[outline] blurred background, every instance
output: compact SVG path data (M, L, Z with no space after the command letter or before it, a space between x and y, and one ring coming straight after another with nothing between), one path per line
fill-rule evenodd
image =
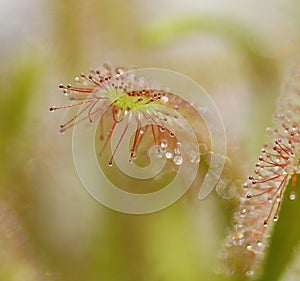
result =
M224 199L215 192L203 201L197 200L196 192L192 190L168 209L152 214L140 216L121 214L103 207L90 196L81 185L72 161L71 132L59 135L59 125L65 117L65 112L49 113L49 106L69 103L56 86L60 83L73 82L74 77L106 62L116 65L165 68L180 72L192 78L210 94L220 110L227 132L229 155L233 162L232 172L236 179L244 180L251 169L264 139L264 130L271 122L271 116L275 109L277 97L288 70L298 56L300 37L300 3L296 0L197 1L193 0L180 1L96 0L77 1L73 0L1 0L0 19L0 146L0 280L7 281L78 281L84 280L129 281L156 281L231 280L216 274L218 270L218 252L227 231L236 202ZM297 269L292 266L287 269L285 280L294 280Z

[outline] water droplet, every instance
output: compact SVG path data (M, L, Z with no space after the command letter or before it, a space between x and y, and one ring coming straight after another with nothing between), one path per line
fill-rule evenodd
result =
M181 154L181 151L179 147L177 147L174 149L174 153L177 154Z
M145 132L145 131L142 127L140 130L140 134L144 134Z
M296 199L296 195L295 192L292 192L289 197L291 201L292 200L295 200Z
M260 241L257 241L257 245L260 247L262 247L263 244L262 241L258 240Z
M165 155L167 159L169 159L173 158L173 156L172 152L168 151L167 151Z
M80 78L79 77L75 77L74 80L75 82L79 82L80 80Z
M183 162L183 157L179 155L176 155L173 160L176 165L181 165Z
M246 271L246 276L248 277L252 277L254 274L255 273L251 270L247 270L249 271Z
M135 151L131 151L130 156L131 159L136 158L136 154Z
M161 100L163 103L167 103L169 99L168 98L167 96L163 96L162 95Z

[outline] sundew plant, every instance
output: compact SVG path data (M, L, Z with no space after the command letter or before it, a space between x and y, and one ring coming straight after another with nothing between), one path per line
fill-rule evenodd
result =
M199 197L205 197L212 189L221 174L226 159L225 150L225 137L223 125L218 112L207 94L196 83L184 76L171 71L155 69L143 70L128 70L119 67L113 68L105 64L99 69L90 71L88 76L82 73L80 78L76 77L77 86L67 85L58 85L73 103L67 106L51 107L50 111L80 107L76 114L60 126L60 131L64 132L68 129L74 127L73 142L73 154L76 167L83 183L93 197L97 199L105 205L117 210L130 213L147 213L167 207L181 197L194 182L204 185L199 192ZM134 188L138 194L135 199L130 197L126 200L127 193L114 194L109 197L102 195L112 191L117 192L116 186L126 192ZM197 95L202 102L202 106L189 100ZM111 190L100 191L99 186L103 187L111 184ZM165 78L168 84L169 89L159 85ZM144 201L144 209L134 203ZM122 202L122 207L112 207L117 202ZM92 175L100 174L99 167L103 178ZM91 173L92 165L96 169ZM147 79L145 75L153 75ZM95 147L95 151L87 149ZM201 158L203 163L199 169ZM137 211L131 210L136 206ZM153 79L156 74L158 80Z
M187 161L191 165L186 167L179 184L186 185L200 184L205 177L209 177L210 191L217 185L220 194L231 187L223 181L232 180L232 175L227 169L223 170L226 160L232 164L225 153L219 154L213 151L209 136L211 132L205 123L207 112L204 106L195 106L195 101L191 102L179 96L170 89L161 89L158 81L150 80L122 67L113 67L106 64L96 70L91 69L89 75L82 74L75 79L76 86L59 84L59 87L72 103L65 106L52 106L49 111L81 107L70 119L60 126L60 131L63 132L80 124L85 124L79 134L86 134L91 124L97 122L94 143L99 166L105 177L115 185L127 192L148 194L162 190L174 179ZM296 197L297 174L299 173L299 149L300 137L299 118L300 112L299 97L300 93L299 82L300 74L294 74L283 88L283 94L278 100L278 108L274 116L274 127L265 129L270 142L264 144L254 170L246 182L237 188L234 196L240 202L232 218L233 227L220 250L220 260L219 273L226 276L239 276L239 278L260 278L263 273L261 266L268 251L270 238L274 229L274 223L278 221L282 202L285 196L294 201ZM130 170L123 170L121 165L130 165L137 164L143 171L149 173L148 177L141 174L131 174ZM82 145L82 152L73 158L81 161L88 156L84 154L86 146ZM114 209L115 200L125 200L122 193L119 198L114 197L111 204L103 204ZM217 170L212 162L212 156L222 160L217 163L222 168ZM153 208L136 213L145 213L155 211L157 202L152 202ZM89 191L102 204L102 196ZM150 163L163 161L163 167L157 168L156 164ZM122 178L123 184L112 178L117 176ZM116 161L117 154L126 156ZM99 186L106 185L105 181L98 181ZM291 188L288 195L286 189L290 182ZM126 207L126 212L130 213L132 209ZM80 168L76 168L82 179ZM117 211L125 210L116 206ZM134 199L142 202L142 197ZM170 205L164 202L163 208ZM131 200L132 206L137 203ZM121 125L121 131L116 129ZM200 166L201 158L204 164ZM86 162L87 166L94 164ZM82 182L88 185L90 181ZM162 200L159 196L155 200Z

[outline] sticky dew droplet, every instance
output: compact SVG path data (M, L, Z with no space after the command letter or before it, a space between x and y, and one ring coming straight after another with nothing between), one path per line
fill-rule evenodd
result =
M294 192L292 192L289 197L291 201L292 200L295 200L296 198L296 193Z
M176 165L180 166L183 162L183 157L180 155L176 155L173 160Z
M168 151L167 151L165 155L167 159L169 159L173 158L173 156L172 152Z

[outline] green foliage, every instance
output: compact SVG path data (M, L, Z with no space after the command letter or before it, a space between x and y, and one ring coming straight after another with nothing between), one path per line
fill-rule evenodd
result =
M37 82L38 74L37 61L31 56L19 60L18 64L12 66L6 72L11 74L1 84L2 93L0 107L0 129L1 133L0 144L1 149L0 156L1 160L0 165L1 176L9 176L9 168L17 166L16 160L19 157L15 154L19 144L22 143L22 136L24 136L24 127L26 124L26 118L28 107L32 99L35 92L33 89ZM4 180L1 177L0 180Z
M208 15L201 15L196 17L191 16L178 19L168 19L167 21L159 22L145 30L140 35L140 40L147 46L154 47L180 38L184 35L194 32L205 33L221 37L247 57L250 61L250 63L257 74L262 75L266 78L272 76L276 73L277 69L275 61L270 58L263 55L265 49L267 44L260 36L257 32L248 27L243 23L233 19L220 16Z
M290 200L289 196L292 188L291 180L286 190L279 215L280 219L276 224L271 239L270 245L263 269L263 274L259 281L275 281L279 280L293 258L294 257L295 249L298 245L300 241L300 226L299 222L300 212L299 196L294 200ZM299 192L300 189L300 180L299 175L297 178L296 187Z

